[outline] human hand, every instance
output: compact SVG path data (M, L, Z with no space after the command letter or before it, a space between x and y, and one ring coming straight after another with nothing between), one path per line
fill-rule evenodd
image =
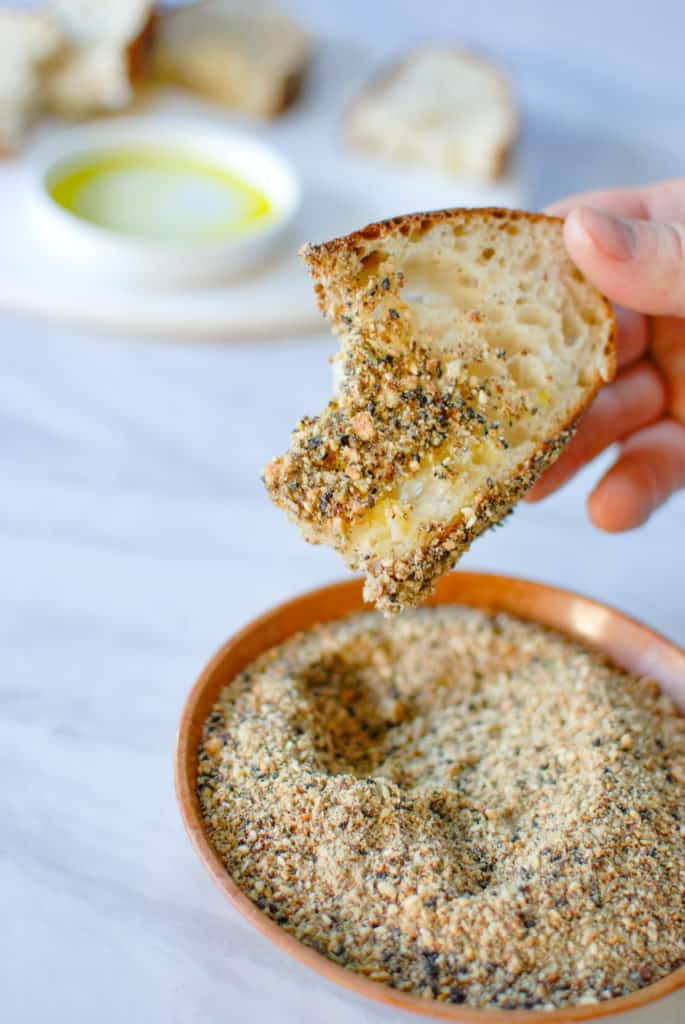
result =
M588 497L588 513L594 525L613 533L638 527L677 490L685 486L685 178L644 187L582 194L554 204L547 212L566 217L564 236L569 255L585 274L616 306L618 327L617 378L597 395L564 453L539 480L527 497L531 502L542 499L566 482L576 471L616 441L621 443L616 461Z

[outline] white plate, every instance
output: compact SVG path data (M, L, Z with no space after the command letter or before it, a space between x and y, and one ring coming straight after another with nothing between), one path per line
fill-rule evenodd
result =
M147 122L158 133L165 122L171 126L180 116L206 120L213 130L239 127L272 144L293 166L302 186L303 202L292 226L288 246L265 267L226 282L186 288L136 287L101 276L96 279L50 257L38 235L30 232L21 199L25 161L21 158L0 164L0 306L78 325L120 332L185 338L210 337L229 338L313 330L322 326L309 278L296 253L304 241L320 241L356 229L371 221L400 213L464 205L526 206L526 193L517 171L489 187L390 167L350 151L341 140L341 119L348 99L375 64L368 52L344 53L342 44L322 46L303 101L275 123L257 129L182 93L167 92L136 118L143 130ZM39 142L74 129L52 123L37 130ZM353 80L348 77L350 67L356 68Z

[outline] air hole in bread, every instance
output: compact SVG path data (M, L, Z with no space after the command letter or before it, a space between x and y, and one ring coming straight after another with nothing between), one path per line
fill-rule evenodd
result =
M520 355L512 357L508 362L508 367L512 380L523 389L532 389L544 386L545 376L542 361L534 356L530 355Z
M550 315L548 311L537 306L529 305L523 305L518 310L516 316L517 322L524 325L537 325L542 327L546 327L550 326Z

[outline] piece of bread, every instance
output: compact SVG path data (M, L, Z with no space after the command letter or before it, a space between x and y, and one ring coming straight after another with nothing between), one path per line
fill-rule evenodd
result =
M90 0L53 0L52 6L67 38L73 42L83 44L101 42L105 40L128 44L144 31L154 7L154 0Z
M263 0L253 0L248 5L239 0L205 0L199 3L165 13L160 17L159 28L154 48L154 64L158 79L183 86L248 117L268 119L276 116L296 100L311 53L311 41L303 29L286 14Z
M416 50L374 82L353 103L345 123L349 144L393 162L425 167L440 173L487 181L500 176L518 133L518 114L508 83L495 64L479 56L453 48L423 47Z
M290 450L267 465L264 482L271 497L299 526L308 541L332 545L351 568L366 573L365 596L384 611L396 611L424 599L480 532L500 521L565 447L578 418L600 386L614 376L615 324L610 305L571 262L563 244L561 219L505 209L457 209L397 217L303 251L312 274L320 306L340 340L335 397L319 417L304 417L292 435Z
M0 154L13 152L19 145L26 131L41 108L43 96L41 69L61 45L61 33L56 19L49 13L24 11L17 9L0 9Z
M155 21L152 0L116 0L95 4L90 0L57 0L55 7L64 37L64 43L45 73L44 80L45 102L52 111L67 117L84 117L99 113L120 110L128 106L134 98L135 86L142 76L153 33Z

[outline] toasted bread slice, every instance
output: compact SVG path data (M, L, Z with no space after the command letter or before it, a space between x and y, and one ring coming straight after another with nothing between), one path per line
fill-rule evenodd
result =
M144 70L155 21L152 0L121 0L117 3L92 4L92 0L57 0L55 7L64 35L63 45L43 76L46 106L60 115L75 118L124 109L133 101L136 85Z
M56 20L51 13L23 11L19 9L0 9L0 154L13 151L18 147L27 129L42 105L42 88L41 69L61 45L61 34Z
M504 169L507 157L518 134L518 113L509 85L495 64L479 56L453 48L420 47L384 74L361 94L351 107L347 120L347 137L350 144L394 162L427 167L440 173L487 181L498 177Z
M301 27L285 13L264 0L253 0L249 5L237 0L206 0L162 15L154 51L154 62L157 78L184 86L247 117L268 119L276 116L296 100L311 52L311 41Z
M289 451L266 466L265 481L270 497L296 521L308 541L333 545L350 567L366 574L365 597L387 612L419 603L482 531L501 520L564 448L579 417L599 387L613 377L615 362L615 321L610 306L567 257L560 219L504 209L458 209L393 218L334 241L304 248L322 311L342 342L337 361L337 394L318 418L304 417L293 433Z

